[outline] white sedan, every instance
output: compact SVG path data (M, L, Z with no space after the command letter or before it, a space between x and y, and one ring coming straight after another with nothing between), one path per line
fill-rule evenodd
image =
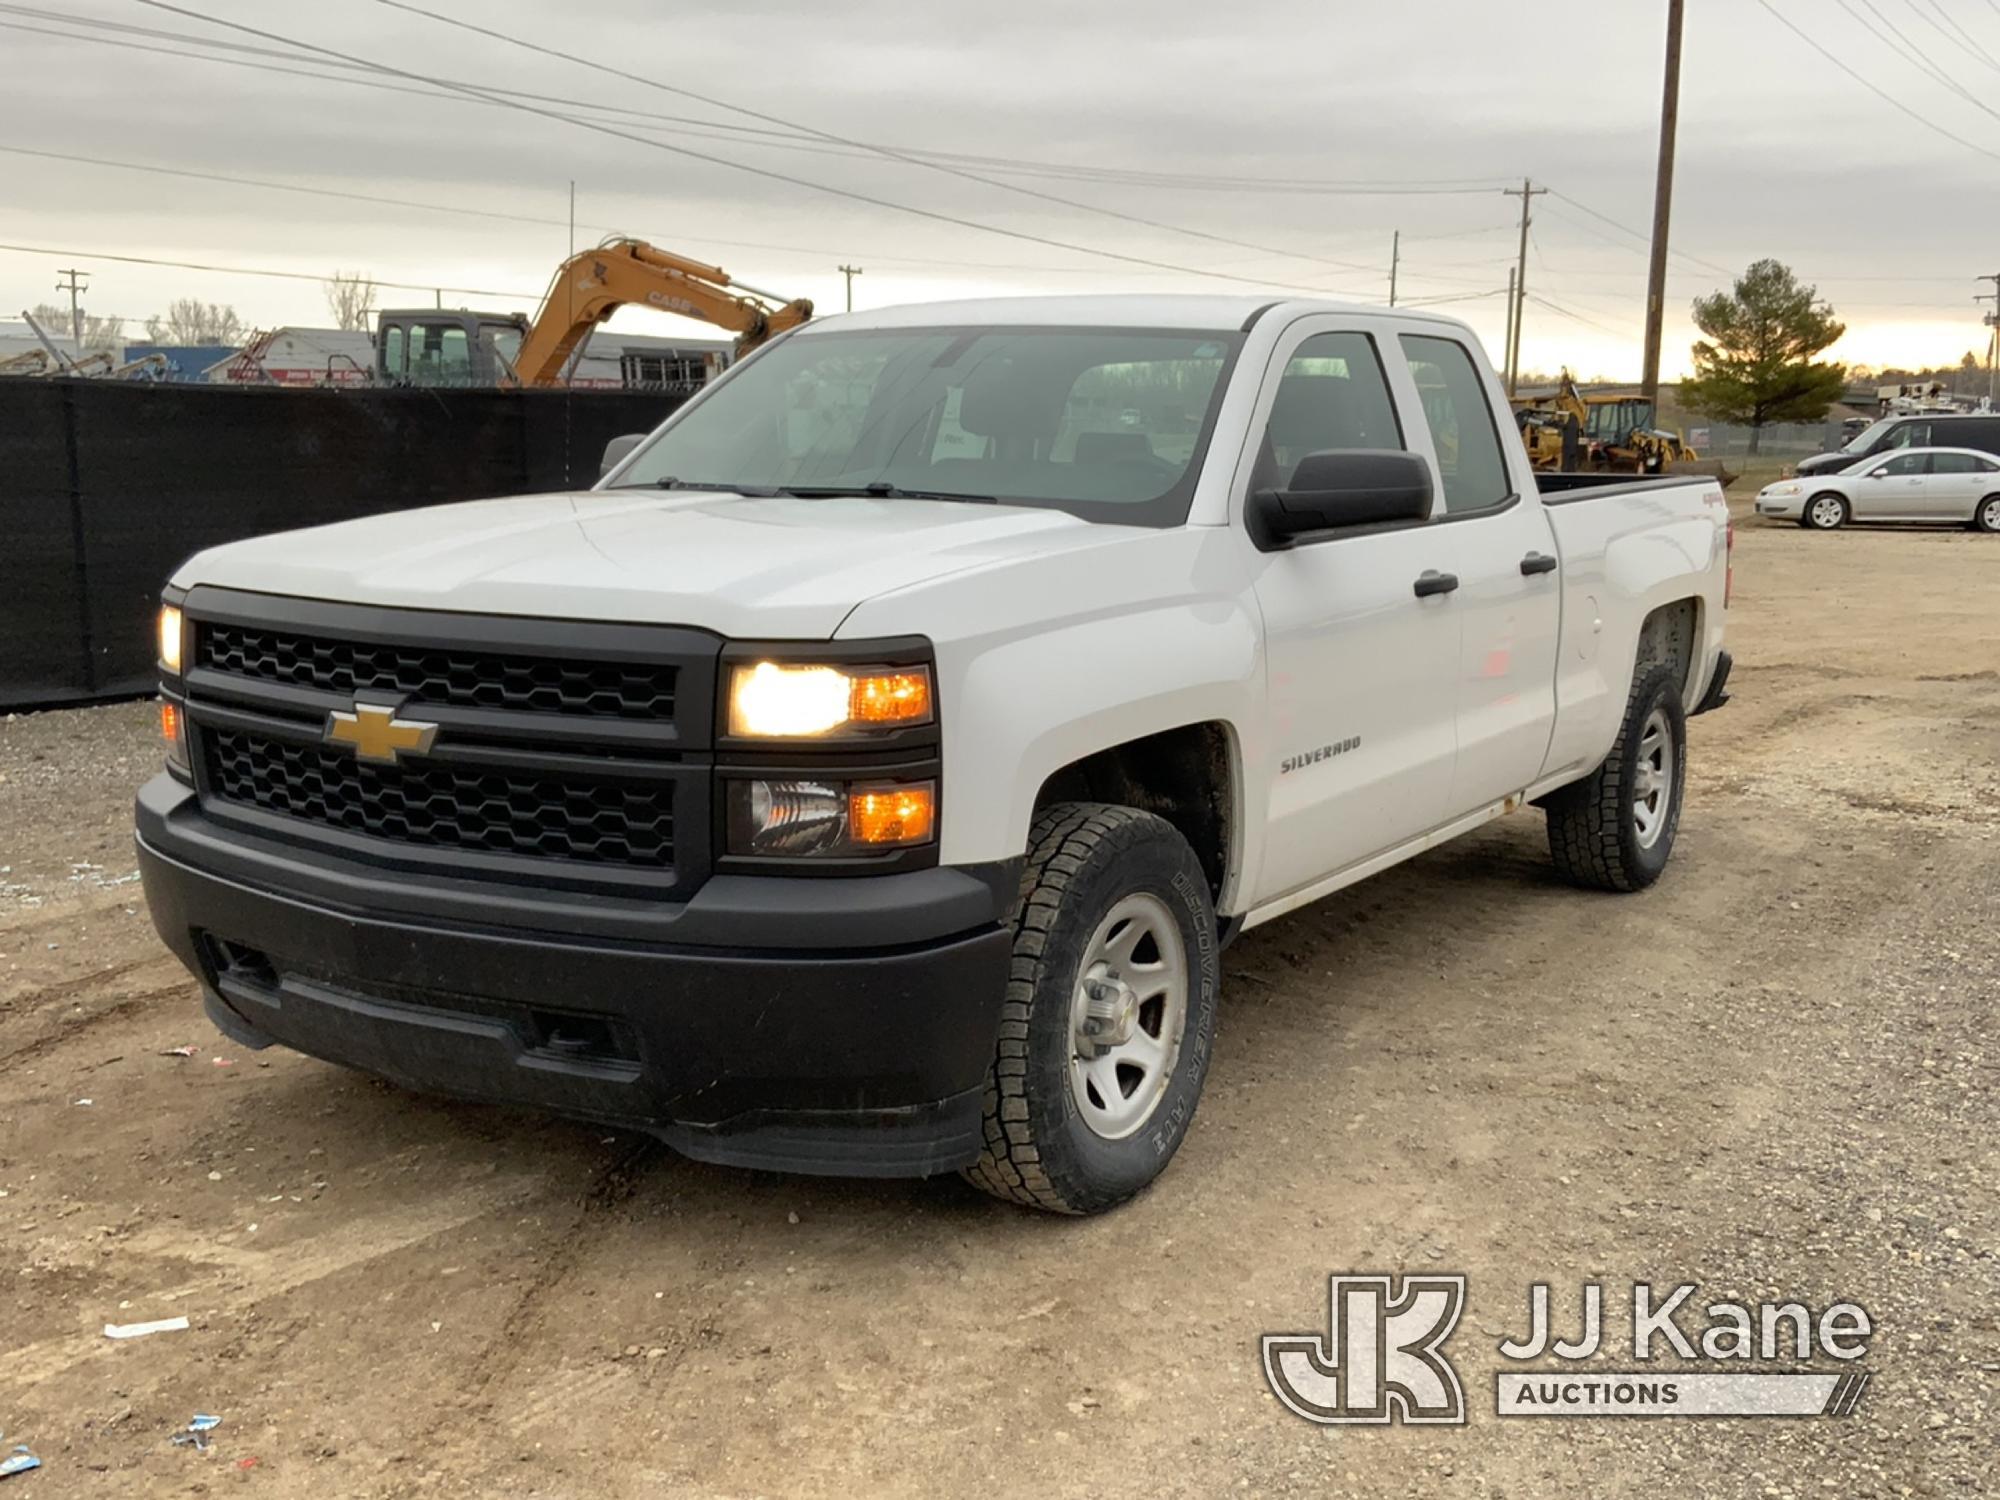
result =
M2000 457L1972 449L1939 447L1910 449L1862 461L1842 472L1797 477L1773 483L1759 492L1754 507L1758 515L1793 520L1810 529L1833 530L1849 522L1969 523L1978 530L2000 533Z

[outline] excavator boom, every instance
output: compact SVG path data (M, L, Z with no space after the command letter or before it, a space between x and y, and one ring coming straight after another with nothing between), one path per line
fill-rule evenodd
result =
M521 385L558 386L565 368L587 335L622 305L643 305L703 321L737 333L736 353L739 358L776 335L806 322L812 316L812 302L802 299L787 301L735 280L727 272L632 239L620 239L572 257L562 265L520 347L514 368Z

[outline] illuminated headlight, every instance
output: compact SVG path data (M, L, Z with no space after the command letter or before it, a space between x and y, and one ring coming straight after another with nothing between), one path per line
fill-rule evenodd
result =
M937 799L935 781L853 783L819 776L732 781L729 787L729 854L784 857L853 857L893 851L929 843L935 835Z
M928 666L857 667L761 661L733 667L728 698L728 731L732 736L758 738L830 738L926 724L933 720L933 683Z
M158 640L158 661L165 671L178 674L182 668L183 642L183 615L181 609L173 605L163 605L159 611L157 632Z

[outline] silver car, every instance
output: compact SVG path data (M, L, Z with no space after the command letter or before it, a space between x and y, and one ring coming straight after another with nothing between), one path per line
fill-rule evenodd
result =
M1986 532L2000 532L2000 459L1981 451L1963 448L1932 447L1904 450L1863 460L1848 470L1784 479L1763 488L1755 500L1757 515L1793 520L1810 529L1833 530L1849 522L1961 523Z

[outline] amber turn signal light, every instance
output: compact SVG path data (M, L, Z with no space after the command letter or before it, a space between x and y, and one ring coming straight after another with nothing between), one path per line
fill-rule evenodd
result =
M936 795L934 782L885 786L861 786L850 788L848 820L851 838L858 845L879 847L918 844L931 839L935 825Z

